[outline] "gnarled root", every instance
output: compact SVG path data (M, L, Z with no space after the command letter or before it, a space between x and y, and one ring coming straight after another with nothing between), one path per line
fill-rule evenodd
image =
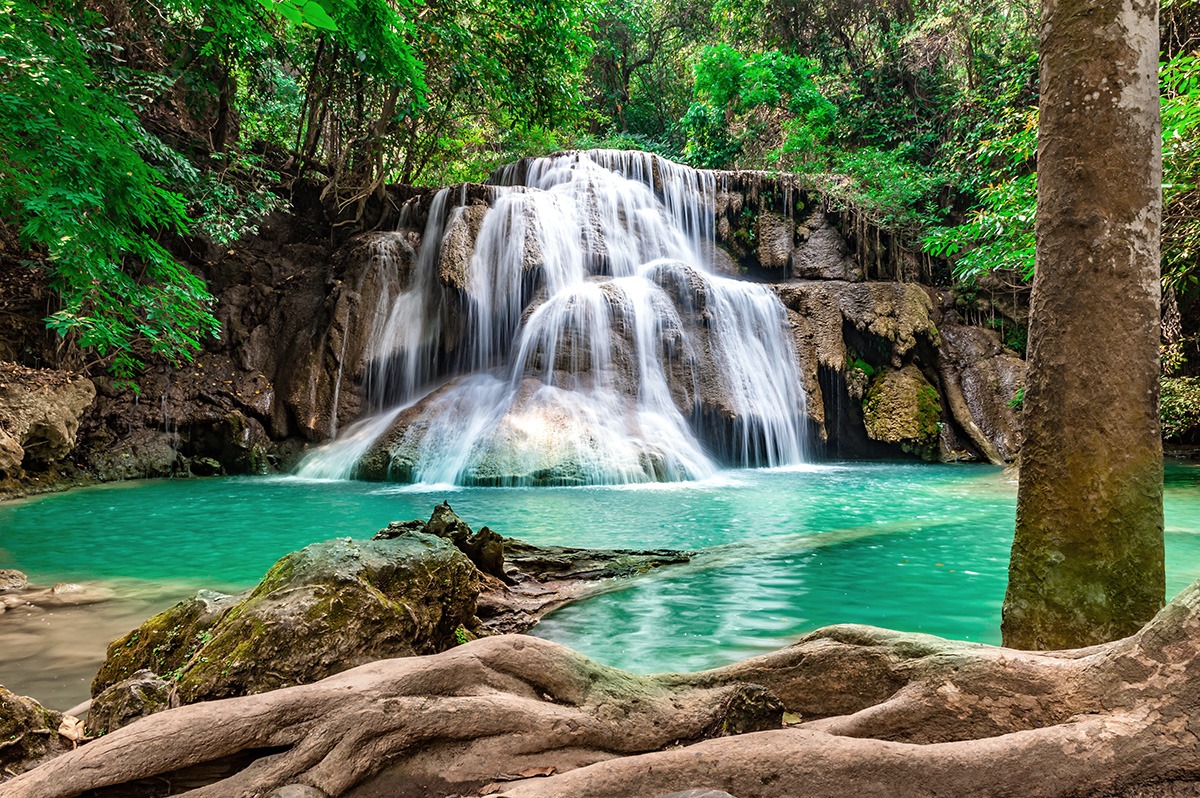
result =
M489 637L435 656L375 662L312 684L252 696L192 705L150 716L0 786L2 798L62 798L259 751L250 765L189 793L194 796L259 795L289 782L313 785L329 795L445 795L479 790L486 783L554 769L555 776L515 781L504 794L514 798L652 796L693 787L719 787L737 796L914 795L1075 796L1118 790L1133 784L1200 773L1200 586L1191 587L1134 637L1090 649L1044 653L1022 652L856 626L829 627L777 652L709 672L639 677L606 667L551 642L520 636ZM804 719L801 725L758 731L780 723L781 705Z

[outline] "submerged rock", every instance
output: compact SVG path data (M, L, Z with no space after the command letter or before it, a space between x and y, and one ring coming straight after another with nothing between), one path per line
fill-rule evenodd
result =
M0 593L24 589L28 583L28 577L20 571L13 569L0 569Z

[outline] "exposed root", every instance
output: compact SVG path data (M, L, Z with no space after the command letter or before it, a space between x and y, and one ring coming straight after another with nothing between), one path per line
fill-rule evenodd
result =
M829 627L777 652L713 671L641 677L606 667L551 642L520 636L489 637L435 656L379 661L311 684L247 697L191 705L150 716L49 762L0 788L3 798L65 798L104 786L121 785L254 750L273 751L233 774L187 794L194 796L260 795L287 783L309 784L331 795L459 795L524 773L555 774L511 783L503 794L512 798L652 796L695 787L721 788L737 796L1068 796L1100 794L1166 778L1194 778L1200 769L1200 589L1193 585L1134 637L1090 649L1044 653L1023 652L856 626ZM804 721L781 729L783 707Z

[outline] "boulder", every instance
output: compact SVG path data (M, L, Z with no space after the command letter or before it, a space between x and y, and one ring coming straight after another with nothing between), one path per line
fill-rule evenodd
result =
M47 760L73 747L70 740L60 735L59 730L65 716L43 707L34 699L16 695L0 686L0 779L26 771Z
M851 256L850 250L845 240L829 221L824 213L816 213L798 230L800 242L791 252L791 277L804 279L850 281L861 281L863 277L861 268Z
M148 670L139 670L126 679L108 687L91 701L85 728L90 736L100 736L129 724L138 719L179 705L178 695L172 682L160 677Z
M1002 345L997 332L980 327L944 323L941 329L940 361L947 393L956 392L961 395L961 402L950 401L950 406L957 420L991 459L1006 462L1013 462L1019 453L1021 441L1021 413L1017 398L1025 383L1026 362Z
M873 440L900 445L904 450L919 454L931 460L936 450L941 412L939 394L915 365L909 364L898 370L884 370L874 379L863 403L864 421L868 434Z
M468 288L470 281L469 267L483 220L489 209L488 205L468 205L455 208L451 211L444 230L438 262L438 279L442 284L455 289L464 291Z
M152 619L109 647L108 657L93 683L93 696L142 669L170 676L183 703L249 694L314 681L373 660L434 653L456 645L456 629L473 625L479 575L469 559L449 542L430 534L411 532L389 540L355 541L348 538L317 543L281 558L252 592L229 606L223 597L199 596Z
M0 569L0 593L12 591L23 590L28 584L28 577L23 573L14 569Z

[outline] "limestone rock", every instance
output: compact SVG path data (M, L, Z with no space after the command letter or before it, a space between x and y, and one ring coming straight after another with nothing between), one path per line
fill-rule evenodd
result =
M137 629L109 646L106 658L92 684L92 696L98 696L109 687L131 678L140 671L149 671L158 674L173 675L181 672L195 654L211 637L211 629L237 601L236 597L208 590L201 590L193 597L179 603L148 620Z
M791 251L791 277L803 279L861 281L863 277L861 268L851 256L849 246L823 213L813 214L808 224L800 228L801 242Z
M64 458L74 449L82 415L95 399L96 392L91 380L64 372L45 369L27 369L12 363L0 363L0 476L19 477L23 469L31 464L44 467Z
M11 591L23 590L28 584L28 577L23 573L14 569L0 569L0 593Z
M250 594L223 610L199 599L176 606L109 646L109 656L93 684L93 695L142 667L172 675L183 703L249 694L314 681L375 659L435 653L455 645L454 629L474 624L477 571L467 558L450 543L432 535L411 533L389 540L355 541L348 538L317 543L281 558ZM220 613L214 624L202 628L213 612Z
M139 670L126 679L108 687L92 700L88 714L86 726L89 736L100 736L129 724L137 719L180 705L173 683L147 670Z
M795 222L781 214L770 211L760 211L755 218L755 232L756 248L755 252L762 267L769 270L783 270L787 268L791 257L795 235Z
M61 714L45 708L32 698L18 696L0 686L0 781L5 776L23 772L71 748L71 743L60 736L58 730L64 718Z
M452 209L443 234L438 263L438 279L442 284L458 290L466 290L470 282L469 267L483 220L489 209L488 205L467 205Z
M946 380L954 380L961 392L971 419L994 448L1002 461L1013 462L1019 453L1021 441L1021 412L1013 403L1025 383L1026 362L1002 346L996 332L980 327L946 324L941 329L940 359L947 368Z
M875 378L864 401L864 419L867 432L872 439L883 442L898 444L906 449L930 458L937 441L941 411L938 393L916 366L909 364L898 370L886 370Z

